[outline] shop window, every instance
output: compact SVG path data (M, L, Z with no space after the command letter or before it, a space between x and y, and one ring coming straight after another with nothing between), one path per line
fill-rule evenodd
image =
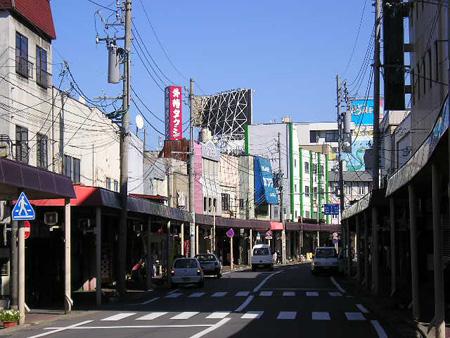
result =
M48 165L48 136L37 133L37 148L36 146L37 151L37 166L41 168L47 169Z
M229 211L230 209L230 195L226 193L222 193L221 195L222 203L222 211Z

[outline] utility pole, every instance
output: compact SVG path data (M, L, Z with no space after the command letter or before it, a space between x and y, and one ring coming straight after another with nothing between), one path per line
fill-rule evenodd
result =
M337 105L336 104L337 114L338 132L339 136L338 143L338 157L339 169L338 167L339 173L339 188L340 210L341 234L342 237L344 234L344 229L342 220L342 216L344 208L344 189L343 168L342 151L343 151L342 147L343 143L343 121L340 110L341 101L342 99L341 94L342 90L339 75L336 75Z
M119 234L119 264L117 285L119 294L123 295L126 291L125 279L126 271L127 222L127 209L128 187L128 159L129 137L129 118L130 88L130 66L132 34L131 35L132 17L132 0L125 0L125 35L124 52L125 60L124 65L123 88L122 122L120 140L120 192L122 203L122 208L120 213Z
M373 161L373 182L372 191L378 191L379 187L379 128L380 106L380 46L381 24L381 16L382 0L376 0L375 5L375 30L374 53L374 110L373 133L373 152L374 156ZM376 296L379 291L379 267L378 232L379 225L378 222L378 211L375 205L372 208L372 291Z
M189 94L190 106L190 123L189 128L190 132L189 161L188 169L189 181L189 210L191 214L191 220L189 229L190 239L190 256L192 259L195 255L196 249L195 247L196 243L196 239L195 232L196 234L195 219L195 214L194 191L194 178L195 174L194 165L194 137L193 120L193 116L194 88L194 80L190 78L190 90Z
M279 174L279 181L278 185L280 193L280 223L281 221L283 227L282 234L282 263L285 264L286 262L286 242L285 244L286 239L284 227L284 204L283 197L284 199L283 188L283 175L281 157L281 149L280 134L278 131L277 144L278 152Z
M167 185L168 206L171 208L173 207L173 190L172 169L169 163L167 161L166 163ZM166 265L166 271L170 271L171 261L170 257L171 253L171 222L169 218L167 221L167 229L166 246L167 244L166 251L166 260L167 258ZM167 275L168 281L167 279L168 285L170 282L170 276L168 273Z

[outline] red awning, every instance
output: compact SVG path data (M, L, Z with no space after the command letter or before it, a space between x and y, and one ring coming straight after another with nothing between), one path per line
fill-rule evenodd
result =
M279 230L283 230L283 224L281 222L277 222L271 221L270 224L270 230L274 231Z

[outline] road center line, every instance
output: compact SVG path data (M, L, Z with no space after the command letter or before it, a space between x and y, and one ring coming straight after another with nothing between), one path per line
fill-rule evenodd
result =
M282 271L278 271L278 272L273 273L269 275L260 282L253 290L254 293L258 292L267 281L274 276L280 273Z
M330 279L332 282L341 293L346 293L345 289L342 288L338 283L332 275L330 278Z
M380 324L377 320L371 320L371 323L374 328L375 329L377 333L379 338L386 338L388 337L386 333Z
M41 337L46 336L68 330L74 329L82 325L84 325L92 322L92 320L88 320L86 321L85 321L71 325L66 327L52 328L45 328L47 329L51 329L52 331L36 335L27 338L37 338Z
M201 331L194 335L189 338L199 338L213 331L226 324L232 318L225 318L220 321L212 326L202 331Z
M251 302L254 298L254 297L255 296L251 295L249 296L248 296L246 300L237 308L236 308L235 312L242 312Z

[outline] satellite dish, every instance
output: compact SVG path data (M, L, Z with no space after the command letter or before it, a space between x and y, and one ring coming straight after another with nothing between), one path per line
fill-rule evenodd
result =
M136 125L138 129L143 129L144 125L144 120L142 116L143 115L138 114L135 119Z

